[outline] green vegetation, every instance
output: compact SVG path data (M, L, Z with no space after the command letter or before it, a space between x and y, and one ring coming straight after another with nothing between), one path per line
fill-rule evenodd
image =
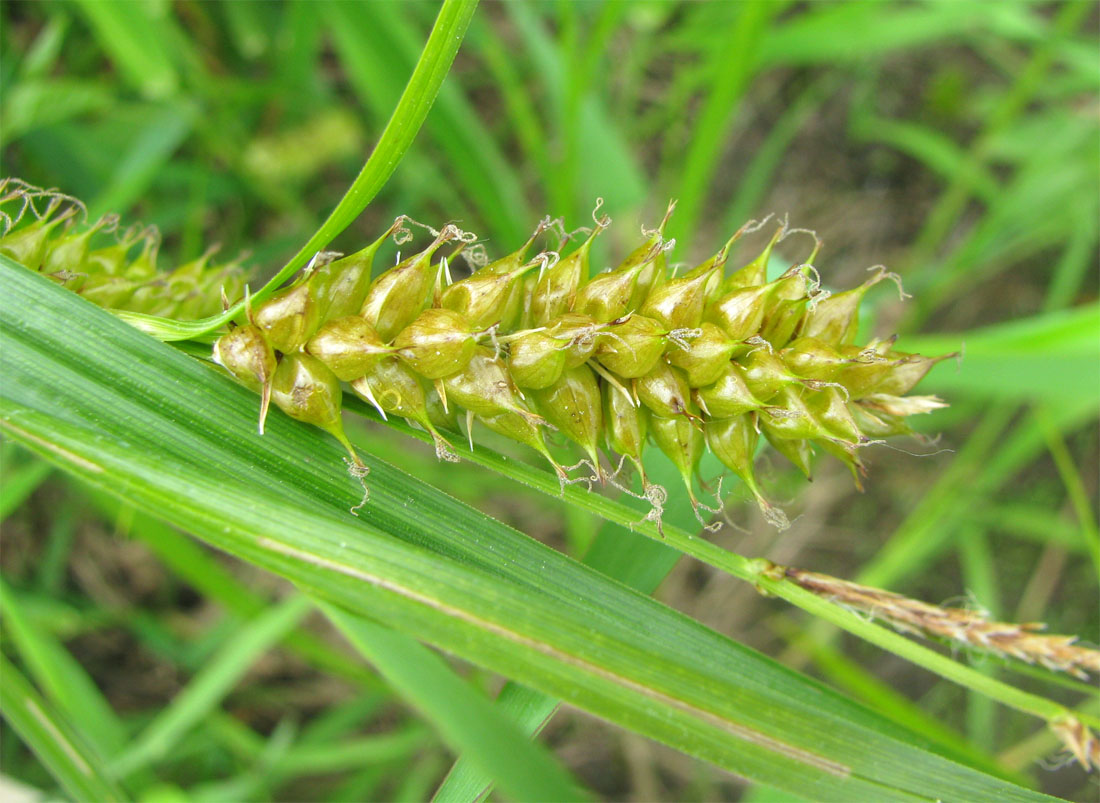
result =
M79 800L454 800L621 799L1087 799L1093 788L1078 763L1044 763L1100 722L1094 681L974 649L907 638L831 586L773 565L795 566L941 604L1099 641L1096 418L1100 407L1100 306L1097 302L1098 146L1095 8L1090 3L508 3L122 3L85 1L3 5L0 112L3 172L83 199L91 221L108 212L159 227L161 266L188 266L216 242L228 296L246 265L256 307L321 249L357 252L399 216L479 233L493 258L513 252L547 212L572 229L589 223L597 196L615 223L592 243L593 267L615 264L676 198L670 259L697 266L749 219L777 211L826 241L814 263L833 292L865 282L867 266L885 263L914 297L902 305L890 281L867 289L857 342L896 333L905 352L964 354L936 366L919 387L952 405L912 420L927 436L859 450L871 468L859 495L842 463L818 454L812 483L765 445L756 462L762 489L793 521L780 535L737 479L724 484L724 529L701 532L676 466L654 447L644 453L644 473L669 491L659 533L646 500L560 482L534 455L482 427L473 446L452 442L463 465L436 461L430 435L345 394L344 430L369 473L350 476L336 440L271 408L263 437L256 433L257 397L210 364L210 344L245 307L171 305L152 292L116 317L0 255L3 681L0 759L7 780ZM810 239L778 242L768 279L805 257ZM730 264L743 266L766 246L771 228L737 242ZM400 258L386 241L375 259L376 275ZM709 452L700 464L707 481L725 471ZM571 453L551 437L555 460Z

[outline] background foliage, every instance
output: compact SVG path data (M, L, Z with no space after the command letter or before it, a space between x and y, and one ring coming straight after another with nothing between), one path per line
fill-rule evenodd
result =
M828 287L850 287L876 262L898 271L915 299L902 306L886 287L874 291L866 333L899 332L908 350L966 349L962 366L940 365L922 387L949 396L953 406L921 423L939 444L899 444L927 458L878 448L865 495L855 493L843 468L823 460L810 488L776 459L765 480L797 522L778 537L735 490L728 510L744 531L727 528L711 539L739 553L811 568L939 602L964 596L1007 620L1046 620L1054 630L1097 641L1096 416L1100 402L1097 289L1098 111L1095 7L1088 3L623 3L485 4L418 139L381 196L334 245L349 251L372 239L400 212L437 225L452 218L483 235L494 255L513 249L547 211L583 226L598 195L616 222L601 244L604 259L622 254L675 196L678 259L702 259L746 219L775 211L818 231L827 242L819 264ZM350 182L397 102L437 10L436 4L330 3L4 3L0 115L3 172L80 196L94 214L111 211L161 227L165 263L188 260L216 241L230 254L246 249L260 272L271 274L309 237ZM182 688L171 746L139 784L147 796L362 799L428 797L451 762L441 739L400 701L409 695L348 658L338 642L268 575L202 551L166 527L88 490L5 442L2 495L5 632L14 633L22 616L56 651L41 664L76 677L75 705L108 705L122 714L123 731L98 734L110 745L141 732ZM973 750L1017 779L1066 797L1086 799L1094 790L1075 766L1052 772L1035 763L1058 745L1026 719L813 621L710 568L684 559L658 587L657 597L718 631L821 678L917 732ZM616 799L710 799L773 794L600 721L567 710L552 720L546 738L562 762L595 794ZM490 471L439 464L405 435L361 422L352 425L363 449L572 556L585 556L602 523L578 506L525 494ZM6 775L48 788L50 778L9 729L0 744ZM1075 705L1080 696L975 657L981 669ZM656 587L676 555L644 550L634 568L638 585ZM493 675L462 667L475 685L496 689ZM90 679L104 694L80 691Z

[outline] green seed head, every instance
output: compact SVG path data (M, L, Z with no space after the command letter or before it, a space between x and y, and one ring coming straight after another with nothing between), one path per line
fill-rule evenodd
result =
M428 379L439 379L462 370L470 360L476 347L476 342L469 324L463 315L448 309L431 308L424 311L397 335L393 343L399 357L419 374Z
M280 291L252 310L251 321L259 327L273 348L283 353L289 353L299 350L318 328L320 321L320 310L313 298L307 281Z
M558 264L525 256L550 221L544 220L521 248L443 290L443 264L432 265L433 254L451 239L467 244L472 236L446 226L427 249L368 281L376 250L403 219L365 250L307 271L293 283L254 308L215 343L214 356L239 382L270 396L293 417L326 428L346 444L339 420L341 379L385 415L400 415L433 434L441 457L453 456L439 429L455 431L462 415L543 453L564 483L566 475L545 449L542 428L548 422L581 447L601 475L599 447L605 444L640 468L645 441L650 437L674 460L694 504L691 478L704 442L744 481L771 520L782 525L781 515L766 504L751 467L759 434L808 476L816 447L839 458L858 480L864 470L859 451L872 440L909 433L908 417L944 406L933 396L906 396L940 358L894 351L894 337L856 345L859 304L869 289L889 275L880 270L856 289L828 296L818 288L815 269L800 263L772 282L765 281L771 250L789 231L780 227L758 257L727 278L722 276L731 245L752 227L744 226L712 258L680 278L669 277L663 228L659 229L612 271L587 279L591 243L608 222L602 218L588 239ZM38 220L20 221L34 198L0 181L0 250L104 306L177 317L206 317L243 292L243 274L237 265L209 266L210 253L167 273L155 271L157 236L134 227L112 243L97 249L94 234L115 226L110 218L90 227L73 224L59 200Z
M512 379L518 387L533 389L545 388L557 381L565 369L567 353L560 342L539 330L533 330L520 334L509 342L508 370Z
M527 326L534 327L543 325L572 309L580 286L589 278L589 256L593 241L611 221L602 217L603 225L598 222L589 237L571 253L546 270L538 277L532 290L527 321Z
M281 410L294 419L318 426L333 435L347 450L356 464L362 464L344 433L340 414L342 398L339 382L333 373L321 362L307 353L285 354L275 372L271 385L271 399Z
M745 368L736 362L729 362L724 368L722 373L715 382L696 391L694 396L699 406L709 418L717 419L737 416L762 408L764 403L755 397L749 388L745 378Z
M540 259L514 268L508 273L497 272L496 263L481 269L466 279L458 281L446 288L442 295L442 306L463 315L473 329L480 330L496 325L503 331L511 329L519 318L522 308L521 277L543 263Z
M488 417L510 412L526 415L538 421L538 417L529 412L517 396L505 362L494 354L492 350L484 347L476 347L472 356L464 368L442 380L448 404L454 403L478 415Z
M393 350L382 342L372 326L359 315L350 315L332 320L320 327L305 345L305 350L325 364L341 381L351 381L365 374Z
M595 350L595 358L602 366L623 379L638 378L650 372L665 352L668 331L661 322L641 314L635 314L607 324Z
M557 381L546 388L531 391L530 395L539 411L549 423L582 448L592 462L595 469L599 471L598 447L602 439L603 425L602 409L603 404L595 373L584 364L565 371Z
M635 380L634 386L638 398L655 416L668 418L675 417L696 418L698 412L692 399L685 372L671 366L661 359L647 374Z
M431 265L431 258L443 244L458 237L461 233L453 226L447 225L427 248L380 275L371 284L360 312L367 321L372 323L381 338L388 342L417 317L429 302L438 281L440 267Z
M606 430L606 442L611 451L624 456L632 462L644 480L645 473L643 468L642 455L646 444L648 416L645 410L626 392L607 383L603 383L602 390L604 405L603 413Z
M671 348L667 355L670 364L684 371L687 376L689 387L696 388L707 386L717 381L730 365L731 358L735 352L743 348L740 342L731 338L720 327L706 321L689 335L685 335L679 348Z

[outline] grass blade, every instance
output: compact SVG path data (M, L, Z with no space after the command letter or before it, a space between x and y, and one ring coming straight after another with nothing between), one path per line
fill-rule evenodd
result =
M263 288L251 295L253 304L261 301L328 244L351 223L375 196L397 167L422 125L451 66L477 4L477 0L445 0L427 43L399 102L366 163L346 193L321 226L295 255ZM136 313L120 313L121 318L165 341L190 339L212 331L243 312L245 304L241 301L219 316L195 321L182 322ZM112 5L89 2L89 6Z
M758 654L456 502L369 455L371 500L362 519L347 514L361 494L339 463L339 446L315 431L274 416L264 437L254 435L254 397L210 370L8 260L0 260L6 292L0 302L0 335L7 380L0 389L0 421L10 434L71 472L202 537L208 543L288 578L308 593L393 628L743 776L816 797L875 799L975 798L1037 799L1035 794L931 754L919 741L900 741L898 726ZM888 633L863 621L861 635L881 641Z
M127 799L121 789L101 772L101 761L89 751L72 728L35 690L19 670L0 653L0 674L3 678L0 688L0 713L38 757L49 771L76 800L114 801Z
M510 797L519 800L565 801L587 798L541 746L526 740L513 723L487 700L460 678L434 653L406 636L328 605L321 608L354 647L375 666L404 699L433 722L447 743L492 777Z

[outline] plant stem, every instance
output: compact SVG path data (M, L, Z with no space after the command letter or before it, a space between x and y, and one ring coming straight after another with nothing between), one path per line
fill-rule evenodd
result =
M749 558L723 549L700 537L673 525L664 525L662 534L654 523L639 521L636 511L614 500L575 486L561 488L556 477L541 469L504 458L491 450L475 445L472 449L456 441L453 447L462 457L550 496L567 498L571 504L668 546L735 577L754 584L761 593L778 597L801 609L959 685L982 694L1007 706L1050 722L1070 712L1064 705L1018 689L1002 681L992 678L816 595L781 577L772 576L773 564L765 560ZM347 397L344 407L381 423L381 418L361 401ZM430 435L391 418L386 425L429 443ZM1074 712L1082 722L1093 727L1100 727L1100 717Z
M336 237L365 209L389 179L412 143L431 108L461 44L479 0L444 0L426 45L403 93L376 145L353 183L325 221L306 243L276 275L251 297L253 303L262 301ZM115 312L120 318L163 341L175 341L197 338L222 326L244 312L244 302L240 301L219 315L199 320L182 322L133 312Z

